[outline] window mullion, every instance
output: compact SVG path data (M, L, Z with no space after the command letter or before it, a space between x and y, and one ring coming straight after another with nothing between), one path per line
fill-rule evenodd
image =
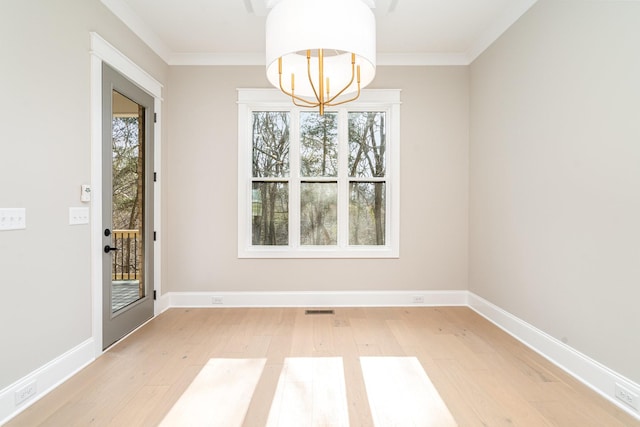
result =
M393 196L389 183L390 171L393 172L393 166L390 158L390 139L392 139L389 120L392 119L389 108L384 111L386 119L385 122L386 147L384 157L385 155L385 176L384 174L385 190L385 245L389 245L391 241L391 219L393 215L391 208L392 202L390 196ZM391 144L393 144L392 140Z
M348 157L349 153L348 140L348 113L346 109L341 109L338 114L338 134L339 138L338 143L338 246L345 249L348 245L349 228L348 230L349 220L349 190L348 167Z
M387 147L386 152L387 169L386 173L387 183L387 203L386 207L387 211L387 234L386 239L387 244L399 250L399 218L400 214L399 210L400 182L400 152L399 148L400 144L399 138L400 132L400 107L398 103L387 108L388 119L386 122Z
M247 106L241 105L240 114L245 118L244 125L239 120L239 151L238 155L239 159L239 189L241 188L241 184L244 183L244 191L239 191L238 199L239 199L238 214L244 218L244 230L238 230L239 240L243 240L243 243L248 247L252 245L252 217L251 213L253 180L252 161L251 119L253 110Z
M290 167L289 190L289 247L296 250L300 245L300 151L300 141L299 118L300 110L295 108L291 110L291 119L289 132L290 144Z

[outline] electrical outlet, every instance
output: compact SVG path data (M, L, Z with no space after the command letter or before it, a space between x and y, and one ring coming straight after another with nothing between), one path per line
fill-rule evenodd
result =
M15 391L15 404L16 406L21 404L27 400L35 395L37 391L36 382L34 381L30 383Z
M639 404L639 399L638 395L631 391L627 388L621 385L616 383L615 386L615 397L622 401L624 403L637 410L640 409L638 406Z
M212 297L212 304L216 305L220 305L223 304L223 297L221 296L216 296Z
M412 303L415 304L424 304L425 300L423 295L414 295L412 298Z

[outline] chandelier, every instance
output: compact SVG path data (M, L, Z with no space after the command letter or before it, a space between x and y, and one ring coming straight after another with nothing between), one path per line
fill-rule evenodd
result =
M372 81L375 75L376 59L376 36L375 19L373 13L363 0L278 0L266 18L266 72L268 81L292 99L293 104L302 107L319 108L320 115L324 114L325 107L340 105L358 98L362 89Z

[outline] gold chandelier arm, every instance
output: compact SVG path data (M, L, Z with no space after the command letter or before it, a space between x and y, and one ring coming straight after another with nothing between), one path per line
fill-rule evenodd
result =
M320 104L320 98L318 95L317 89L313 83L311 72L310 58L311 56L311 50L307 50L306 52L307 58L307 66L308 76L309 82L314 93L316 99Z
M319 106L319 103L315 103L307 100L294 94L293 91L289 92L283 87L282 82L282 58L278 59L279 82L280 90L286 95L291 97L294 105L307 108L313 108ZM299 104L295 102L297 100L305 104ZM293 84L293 78L292 81Z
M320 102L315 102L315 103L302 98L296 96L291 98L292 99L292 103L296 106L306 108L314 108L320 106ZM303 105L295 101L298 100L304 103Z
M359 98L361 90L360 89L360 84L358 81L358 90L355 96L352 98L344 100L341 101L336 103L332 103L326 102L325 105L328 106L336 106L344 104L355 100Z
M287 92L284 88L282 84L282 57L281 57L279 58L278 59L278 66L279 80L279 84L280 90L288 96L292 96L292 93Z
M319 106L319 111L320 115L324 115L324 108L325 104L324 93L324 54L323 49L319 48L318 51L318 71L319 89L318 87L319 96L318 100L320 105Z
M331 99L326 100L325 105L339 105L344 102L342 102L339 104L331 104L334 100L340 96L346 89L350 87L354 80L355 76L355 54L353 53L351 54L352 58L351 64L352 66L352 73L351 78L348 84L343 87L337 94L330 98ZM359 77L358 79L358 86L359 84ZM359 67L358 65L358 69L359 71ZM353 99L357 99L357 97Z

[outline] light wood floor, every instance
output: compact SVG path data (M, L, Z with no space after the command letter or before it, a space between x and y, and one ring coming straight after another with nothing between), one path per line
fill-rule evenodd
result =
M412 308L337 308L334 315L305 315L303 309L170 309L115 346L82 371L9 422L6 426L128 426L157 425L164 417L209 360L213 358L267 358L248 409L243 426L265 426L285 357L336 356L343 360L350 426L369 426L373 424L359 358L363 356L416 356L459 426L640 426L639 422L521 344L466 307Z

